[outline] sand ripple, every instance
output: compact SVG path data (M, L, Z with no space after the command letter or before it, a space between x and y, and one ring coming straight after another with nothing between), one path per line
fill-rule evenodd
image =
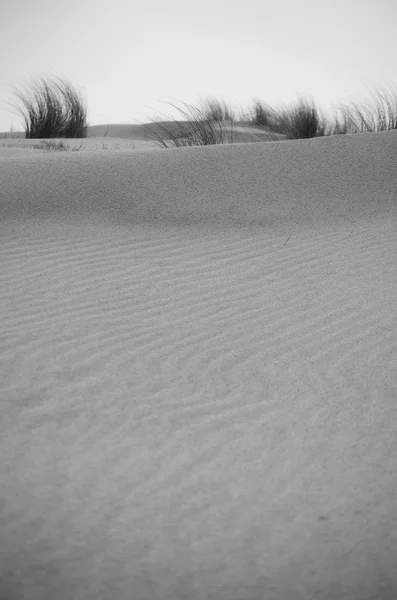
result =
M0 162L5 187L2 191L0 265L1 312L0 533L4 583L0 597L30 600L53 598L59 600L196 599L391 598L396 590L396 538L397 312L395 172L389 171L389 149L396 150L397 136L388 133L329 140L173 151L102 157L21 158ZM307 162L316 156L321 173Z

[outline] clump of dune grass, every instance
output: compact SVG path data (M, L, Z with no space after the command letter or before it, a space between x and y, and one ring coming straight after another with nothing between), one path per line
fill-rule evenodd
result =
M60 79L47 82L42 77L41 84L35 84L31 86L33 97L18 91L14 94L21 100L24 108L16 107L24 122L25 137L29 139L50 138L87 138L87 111L83 101L71 84Z
M397 129L397 93L384 90L375 95L376 101L375 106L352 103L352 108L342 106L340 114L329 119L311 102L300 98L293 106L284 106L278 110L258 100L254 104L247 120L238 121L227 105L216 100L207 101L201 109L184 104L185 109L170 104L179 110L185 121L170 120L161 123L157 122L157 131L153 130L150 134L162 147L174 147L234 143L234 126L260 128L262 141L280 141L280 139L307 139L325 136L382 131Z
M397 90L392 88L390 89L384 88L376 93L372 92L371 95L375 100L375 104L366 103L361 105L356 102L351 102L351 106L341 105L341 111L347 131L350 133L362 133L384 131L397 129Z
M201 107L195 107L183 102L181 103L184 108L171 103L169 104L179 111L184 118L184 120L169 119L165 121L159 122L152 119L152 123L157 125L157 131L148 129L148 137L153 139L157 144L164 148L209 145L213 145L234 142L233 127L234 120L233 120L231 112L216 101L209 101Z
M254 103L253 108L254 114L253 121L257 126L264 127L270 127L270 117L269 112L262 103L257 99Z
M253 107L252 123L259 127L266 128L270 134L282 134L288 139L305 139L329 135L333 133L334 128L320 112L314 104L310 103L306 100L300 99L296 104L289 107L284 106L282 109L278 111L269 105L256 100Z
M235 115L232 109L223 101L214 98L212 99L208 99L204 101L202 111L207 119L217 122L223 122L227 121L234 122L235 120Z
M280 134L284 139L286 136L284 130L276 121L275 117L277 112L272 108L259 100L255 100L252 106L245 114L245 123L247 127L253 127L260 130L264 133L266 133L266 141L280 141Z

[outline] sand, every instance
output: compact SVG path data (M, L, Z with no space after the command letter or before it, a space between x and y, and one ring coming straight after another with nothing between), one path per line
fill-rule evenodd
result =
M37 150L5 147L0 153L0 357L0 600L394 600L397 596L397 272L397 131L317 139L162 150L118 148L94 151L49 153Z

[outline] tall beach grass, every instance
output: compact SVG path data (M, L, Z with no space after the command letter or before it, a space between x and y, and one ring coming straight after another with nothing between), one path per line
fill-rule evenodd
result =
M391 88L381 90L373 95L376 103L341 105L333 118L326 117L313 103L300 98L296 103L276 109L260 100L255 100L247 112L242 111L238 117L226 102L215 99L207 100L200 106L195 106L182 102L178 105L170 102L171 106L179 111L181 119L173 119L166 116L166 120L151 119L152 124L141 124L147 131L146 139L151 139L163 148L223 144L235 143L237 131L250 132L251 138L256 136L256 141L272 141L314 138L324 136L382 131L397 129L397 89ZM59 78L48 82L42 77L39 84L31 86L32 96L17 91L16 95L22 101L23 107L18 109L23 118L26 138L48 139L55 138L84 138L88 136L87 110L83 100L70 83ZM58 148L52 145L51 149L65 149L61 144Z
M344 129L350 133L363 133L392 130L397 129L397 89L392 86L388 89L384 87L377 92L370 92L374 99L374 103L362 103L352 102L350 106L346 105L341 105L340 111L342 115Z
M237 119L232 111L223 103L214 99L201 107L190 106L184 103L182 108L170 104L179 110L184 120L180 121L175 120L162 121L158 131L148 134L164 148L174 147L234 143L236 128L246 128L248 132L254 128L263 132L262 141L271 141L306 139L325 136L382 131L397 129L397 90L387 89L374 94L375 103L343 105L338 107L333 117L327 118L313 103L301 98L294 104L277 109L259 100L255 100L250 110Z
M201 106L194 106L181 102L179 107L171 102L170 105L179 111L182 116L182 120L170 119L163 121L158 121L152 118L152 123L157 125L157 130L150 130L146 126L147 132L147 137L157 142L159 146L163 148L207 145L213 145L234 142L233 126L235 119L233 112L226 105L215 99L213 100L208 100Z
M23 107L16 107L24 122L25 138L30 139L57 138L87 138L87 110L83 100L69 82L58 79L47 82L43 77L40 82L30 86L34 96L29 97L27 93L16 91L16 96L21 100Z

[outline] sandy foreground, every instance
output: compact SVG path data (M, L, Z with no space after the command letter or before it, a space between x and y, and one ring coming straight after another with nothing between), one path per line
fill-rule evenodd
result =
M255 143L154 151L148 147L52 153L6 146L0 152L0 486L0 600L394 600L397 596L397 131L287 142Z

